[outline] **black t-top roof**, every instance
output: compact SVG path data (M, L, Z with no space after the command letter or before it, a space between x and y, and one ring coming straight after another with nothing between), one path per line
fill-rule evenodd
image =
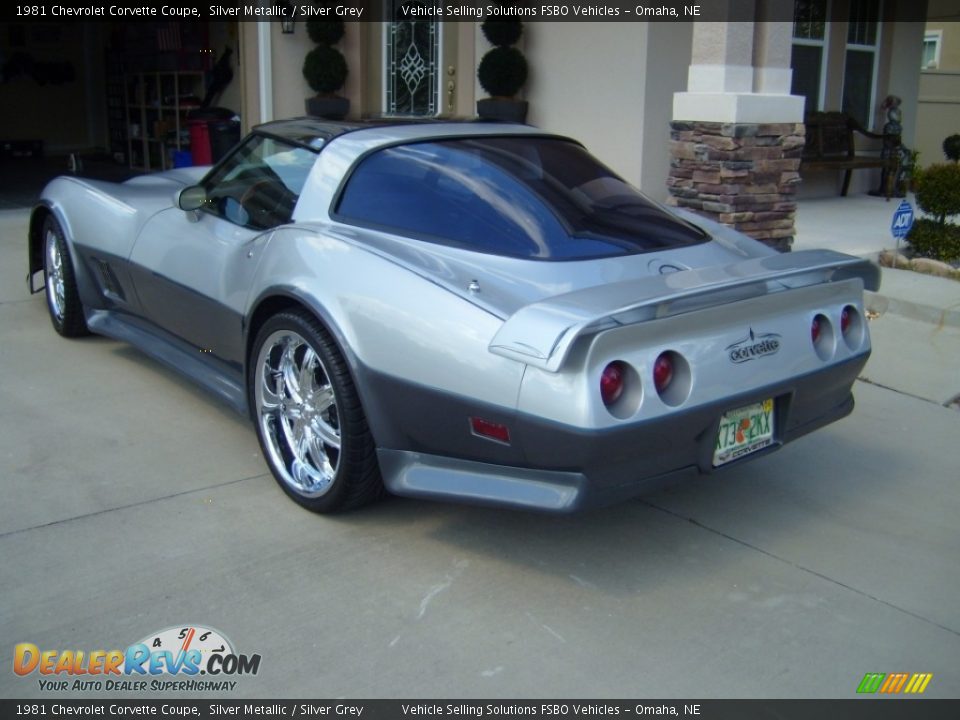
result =
M439 121L429 118L412 118L408 120L400 118L374 119L355 121L336 121L313 117L299 117L290 119L272 121L258 125L253 128L254 132L270 135L311 149L318 150L335 137L357 130L400 124L431 124Z

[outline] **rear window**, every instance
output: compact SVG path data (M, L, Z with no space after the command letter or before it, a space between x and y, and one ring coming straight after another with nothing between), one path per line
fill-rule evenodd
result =
M596 160L576 143L556 138L494 137L427 142L391 147L375 152L363 160L350 176L335 210L340 220L485 253L535 259L585 259L631 254L695 244L708 239L702 231L666 212Z

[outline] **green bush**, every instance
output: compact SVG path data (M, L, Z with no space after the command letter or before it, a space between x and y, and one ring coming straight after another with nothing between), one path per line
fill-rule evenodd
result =
M347 76L348 70L345 58L338 50L328 45L319 45L307 54L303 66L303 74L311 88L319 94L328 95L334 93L343 87Z
M344 21L325 21L311 20L306 23L307 32L312 41L317 44L334 45L338 43L343 37L345 33L345 28Z
M526 82L528 72L526 59L520 51L513 47L495 47L485 54L478 67L478 78L482 87L493 97L513 97Z
M917 179L915 190L917 203L922 210L935 217L942 224L948 216L960 214L960 164L954 163L943 163L932 165L923 170Z
M927 219L917 219L906 238L916 255L946 262L951 263L960 261L960 226L949 224L943 224Z
M946 138L943 143L943 150L946 157L955 163L960 161L960 134L954 134Z
M481 29L485 37L492 45L500 47L510 46L516 43L522 35L523 26L522 22L513 20L486 20L481 25Z

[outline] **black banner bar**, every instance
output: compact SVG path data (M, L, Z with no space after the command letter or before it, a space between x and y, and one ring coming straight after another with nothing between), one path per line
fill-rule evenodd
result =
M0 701L0 713L6 718L89 717L132 717L245 718L258 717L289 718L317 718L324 720L398 720L440 718L483 718L490 720L525 717L552 720L682 717L699 720L737 720L754 719L801 720L842 718L846 720L954 720L960 716L960 700L891 699L815 700L485 700L275 700L259 699L238 701L234 700L4 700Z
M291 20L298 22L333 19L356 22L438 20L450 22L479 22L490 19L519 20L525 22L563 21L614 22L766 21L793 21L793 3L773 3L758 14L758 4L753 0L610 0L599 2L570 2L555 0L508 0L425 0L403 4L393 18L388 17L388 3L380 0L262 0L258 2L231 0L216 1L202 0L143 0L130 2L90 0L61 0L57 2L29 2L6 4L0 10L0 19L7 22L94 21L134 22L139 21L234 21L247 22ZM901 2L883 4L883 21L922 22L926 19L925 3ZM829 20L847 20L845 3L830 3Z

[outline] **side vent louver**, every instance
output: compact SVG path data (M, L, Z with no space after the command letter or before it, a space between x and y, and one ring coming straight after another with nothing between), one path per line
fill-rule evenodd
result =
M120 284L109 263L95 257L94 261L100 277L100 281L104 294L113 296L122 300L126 300Z

